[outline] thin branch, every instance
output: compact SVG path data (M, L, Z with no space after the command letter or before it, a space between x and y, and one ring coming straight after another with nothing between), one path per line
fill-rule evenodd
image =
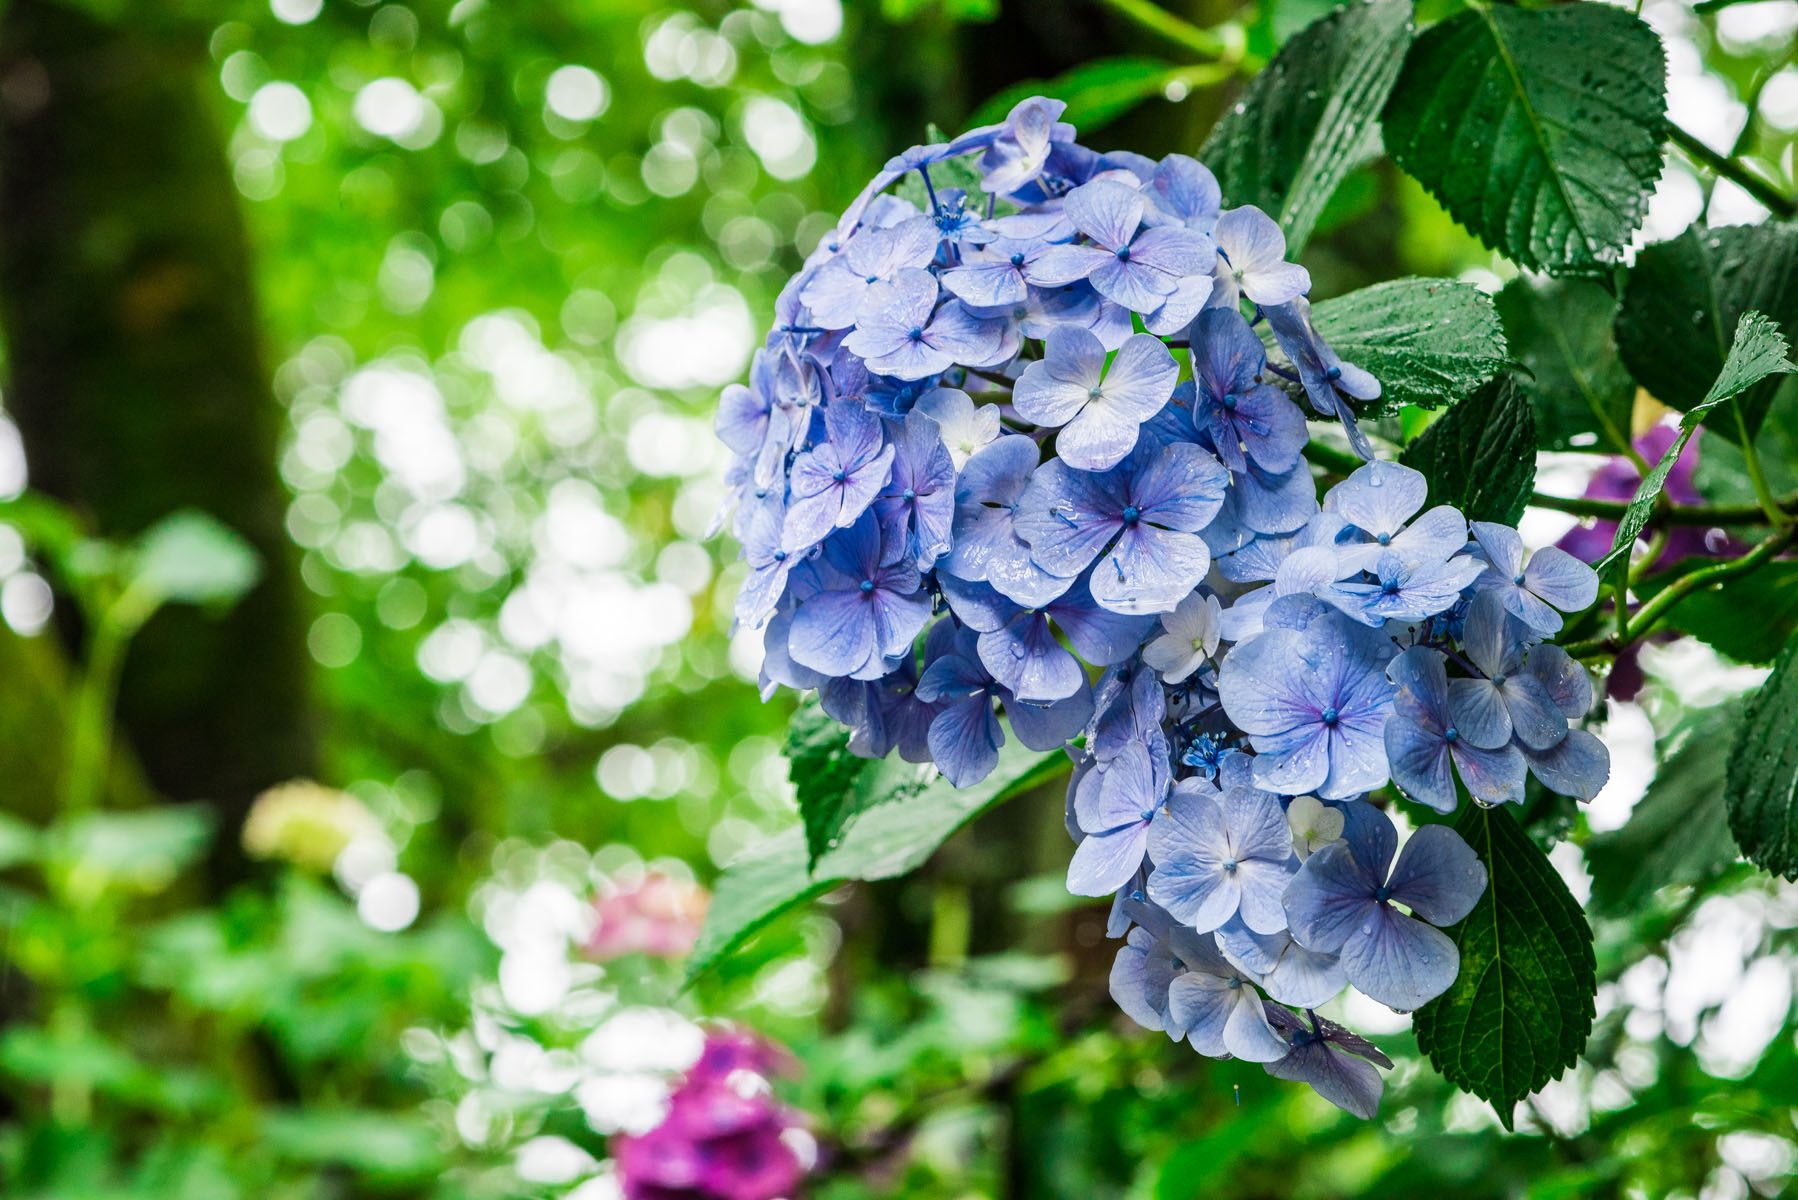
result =
M1706 167L1718 176L1733 181L1774 214L1787 219L1798 217L1798 200L1785 194L1777 186L1749 169L1737 160L1718 153L1693 135L1676 125L1668 123L1669 139L1694 161Z
M1224 56L1232 50L1230 44L1219 34L1195 25L1147 0L1099 0L1105 7L1137 24L1144 29L1207 58Z
M1798 537L1798 525L1789 525L1776 531L1757 544L1740 558L1698 569L1674 581L1642 605L1628 622L1620 635L1570 644L1563 647L1573 658L1590 658L1606 655L1613 655L1649 634L1670 609L1686 597L1698 591L1753 572L1789 547Z
M1767 512L1755 504L1741 505L1673 505L1660 512L1651 520L1651 524L1707 527L1768 524ZM1628 507L1627 502L1581 497L1562 497L1535 491L1528 502L1531 506L1613 522L1620 521ZM1776 500L1779 510L1786 513L1798 512L1798 493Z
M1663 508L1651 518L1650 527L1666 525L1708 528L1735 525L1762 525L1770 523L1767 511L1757 504L1739 505L1674 505ZM1583 497L1561 497L1534 491L1528 502L1532 506L1612 522L1620 521L1628 508L1627 502ZM1354 454L1312 439L1303 451L1307 461L1333 474L1346 475L1366 464ZM1777 510L1785 514L1798 514L1798 492L1773 501Z

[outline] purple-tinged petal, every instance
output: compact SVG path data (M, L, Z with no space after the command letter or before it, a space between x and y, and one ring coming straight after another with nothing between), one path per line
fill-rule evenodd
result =
M1387 884L1392 899L1410 908L1419 918L1437 926L1451 925L1466 917L1487 887L1487 870L1475 852L1456 831L1444 825L1426 825L1416 831L1402 849Z
M1066 883L1067 890L1073 895L1097 897L1111 894L1129 882L1142 862L1149 825L1136 824L1103 834L1089 834L1076 848L1070 863Z
M1563 740L1546 751L1524 751L1530 772L1552 791L1584 801L1591 800L1609 778L1610 762L1608 750L1600 739L1585 729L1571 729Z
M1542 600L1563 612L1578 612L1592 605L1596 601L1599 584L1598 577L1593 569L1558 547L1546 546L1533 553L1524 572L1524 586Z
M989 697L983 693L949 704L940 711L931 723L928 740L932 758L954 787L960 788L969 786L985 778L996 766L1003 735Z
M1340 953L1360 932L1378 906L1373 896L1378 886L1375 876L1361 866L1345 841L1324 846L1308 857L1285 890L1284 905L1293 936L1306 948L1323 953Z
M1448 989L1459 971L1459 954L1454 942L1440 931L1385 904L1375 904L1364 920L1365 931L1349 939L1341 949L1341 961L1350 983L1367 996L1398 1011L1411 1012Z
M1142 221L1146 200L1136 189L1115 180L1096 180L1071 190L1063 199L1063 211L1074 226L1104 249L1114 251L1129 245Z
M1382 734L1392 779L1411 799L1444 813L1452 812L1457 807L1458 799L1450 763L1449 748L1440 731L1429 730L1396 712L1387 722Z
M1459 738L1468 744L1482 749L1496 749L1507 744L1512 736L1511 714L1499 689L1486 679L1458 678L1449 682L1449 716Z

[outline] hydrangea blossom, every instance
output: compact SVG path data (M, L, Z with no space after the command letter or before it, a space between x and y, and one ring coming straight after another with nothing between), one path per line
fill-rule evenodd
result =
M987 777L1006 738L1073 757L1065 824L1075 843L1066 883L1076 895L1112 898L1113 994L1125 1014L1206 1054L1254 1060L1365 1118L1376 1110L1386 1058L1373 1045L1310 1011L1351 987L1394 1008L1415 1009L1454 981L1458 957L1438 927L1463 917L1485 889L1485 866L1452 828L1430 824L1404 842L1384 807L1407 800L1452 813L1463 790L1484 805L1522 800L1525 780L1588 799L1609 774L1604 745L1584 727L1594 694L1583 668L1545 640L1597 595L1592 569L1553 547L1528 556L1517 532L1429 502L1429 481L1410 467L1377 458L1355 420L1381 383L1336 353L1310 320L1310 274L1290 260L1279 224L1250 206L1224 210L1217 179L1192 157L1097 153L1079 144L1058 102L1032 98L1000 123L895 156L861 193L777 302L777 320L743 384L721 398L717 431L733 454L727 514L746 561L735 616L763 638L762 693L812 688L858 754L931 762L958 788ZM1324 490L1307 461L1303 399L1315 415L1341 423L1366 464ZM924 207L886 193L905 175L920 177Z
M773 1200L794 1195L815 1157L815 1144L795 1113L775 1100L768 1078L787 1069L786 1055L769 1044L747 1034L724 1030L709 1033L699 1058L669 1098L667 1115L645 1134L620 1134L612 1139L611 1152L625 1200Z

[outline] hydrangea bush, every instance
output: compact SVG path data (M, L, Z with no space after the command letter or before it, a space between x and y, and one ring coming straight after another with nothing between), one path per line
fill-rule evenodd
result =
M1364 1118L1376 1111L1386 1059L1372 1044L1314 1012L1349 987L1398 1010L1416 1010L1456 981L1458 950L1441 929L1467 917L1488 885L1481 857L1438 814L1523 801L1530 776L1552 792L1589 800L1609 775L1605 746L1579 724L1594 703L1586 670L1548 640L1599 594L1594 569L1555 546L1527 554L1516 529L1434 503L1422 472L1378 457L1357 424L1358 406L1381 397L1381 381L1333 351L1312 321L1307 270L1288 261L1281 225L1255 206L1223 207L1217 178L1195 158L1096 152L1078 143L1058 101L1032 98L999 123L898 155L863 191L780 296L777 321L744 384L725 391L716 428L734 454L729 522L748 566L735 616L764 635L763 692L813 690L858 755L932 764L958 789L992 773L1007 740L1071 755L1069 890L1114 900L1112 994L1125 1014L1207 1055L1256 1061ZM1303 404L1341 433L1364 464L1319 494ZM1419 806L1409 840L1370 793L1386 788Z

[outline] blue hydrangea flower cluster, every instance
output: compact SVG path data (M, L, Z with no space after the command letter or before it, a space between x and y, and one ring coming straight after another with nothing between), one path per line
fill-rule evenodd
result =
M1465 917L1487 886L1484 865L1452 828L1425 824L1400 849L1396 824L1367 795L1383 787L1446 814L1464 789L1480 804L1521 802L1529 775L1559 793L1590 799L1609 774L1604 745L1579 725L1594 700L1585 670L1546 640L1597 597L1593 570L1552 546L1526 556L1517 530L1430 506L1420 473L1373 457L1353 405L1379 396L1380 383L1330 350L1309 319L1307 271L1287 261L1279 225L1252 206L1222 210L1216 178L1191 157L1096 153L1077 144L1057 101L1023 101L1004 122L894 157L780 295L777 320L744 385L723 395L717 431L735 454L728 511L748 568L735 615L764 633L763 691L814 689L860 755L933 763L958 787L990 774L1006 737L1075 758L1066 822L1076 843L1067 884L1079 896L1114 896L1112 994L1127 1015L1210 1056L1254 1060L1364 1117L1374 1113L1387 1060L1373 1045L1313 1012L1350 986L1395 1009L1414 1010L1454 982L1458 952L1441 928ZM1367 464L1318 498L1298 396L1341 425ZM886 190L915 172L921 205Z

